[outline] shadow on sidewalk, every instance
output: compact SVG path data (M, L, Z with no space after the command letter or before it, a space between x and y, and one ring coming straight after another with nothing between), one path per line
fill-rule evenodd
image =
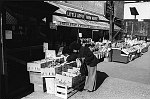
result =
M105 72L103 72L97 71L97 75L96 86L96 91L108 76L109 77Z

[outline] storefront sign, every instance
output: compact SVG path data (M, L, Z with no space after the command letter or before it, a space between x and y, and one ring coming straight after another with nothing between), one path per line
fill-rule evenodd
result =
M59 25L63 26L76 27L89 28L89 25L79 24L66 22L59 22Z
M108 30L110 28L103 26L105 27L99 26L95 26L89 25L79 24L66 22L60 22L59 20L58 25L63 26L76 27L85 28L98 29Z
M73 11L71 11L67 10L66 13L67 16L70 17L75 18L88 20L93 21L98 21L99 19L99 17L98 16L86 14Z

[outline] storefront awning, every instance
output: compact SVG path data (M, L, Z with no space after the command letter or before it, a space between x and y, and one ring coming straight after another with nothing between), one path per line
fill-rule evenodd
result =
M75 9L75 7L67 6L63 4L64 5L57 3L59 2L55 3L51 1L44 1L46 2L53 5L57 7L59 7L59 9L54 12L57 13L66 14L66 12L67 10L74 11L87 14L92 15L98 16L100 20L106 21L109 22L109 20L104 17L105 16L99 15L85 11L82 10L76 7Z
M60 16L53 15L53 23L54 23L59 26L63 26L74 27L84 28L97 29L109 30L110 25L108 23L104 22L98 22L90 21L79 19L71 18ZM119 29L121 29L115 25L114 28L114 29L118 30Z
M93 21L81 19L75 18L71 18L66 16L65 18L65 16L61 16L53 15L53 23L55 23L60 26L65 26L76 27L85 28L98 29L109 30L110 25L109 24L109 20L108 20L103 16L92 13L85 11L83 11L83 10L68 6L67 6L63 4L63 5L61 4L48 1L45 2L49 2L48 3L53 5L60 8L54 12L57 13L59 13L65 15L67 10L72 11L73 11L86 14L91 15L93 15L98 16L99 20L104 20L102 21ZM120 30L121 28L115 25L114 26L114 30Z

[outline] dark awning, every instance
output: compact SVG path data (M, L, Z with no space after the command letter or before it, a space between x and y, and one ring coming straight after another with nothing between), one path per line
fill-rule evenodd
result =
M59 10L59 8L53 5L48 4L42 1L5 1L3 2L4 6L5 7L6 7L13 11L13 12L28 16L38 17L39 18L43 18L51 14L57 10L58 8Z

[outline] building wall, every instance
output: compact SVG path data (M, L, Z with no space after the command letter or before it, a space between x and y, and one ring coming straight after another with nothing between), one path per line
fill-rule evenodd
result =
M124 17L124 1L114 1L114 16L118 18L123 19Z
M130 35L132 32L133 30L133 35L135 35L148 36L149 34L149 27L150 23L149 22L139 21L135 21L131 19L129 20L127 19L123 22L125 22L124 28L128 35Z
M61 2L68 3L72 4L80 8L84 8L82 9L87 10L103 15L105 15L105 9L106 1L58 1L56 2ZM124 1L114 1L114 13L115 17L122 19L123 19L124 15Z
M69 3L77 6L86 10L93 11L91 12L96 12L96 13L104 15L104 7L105 1L66 1Z

